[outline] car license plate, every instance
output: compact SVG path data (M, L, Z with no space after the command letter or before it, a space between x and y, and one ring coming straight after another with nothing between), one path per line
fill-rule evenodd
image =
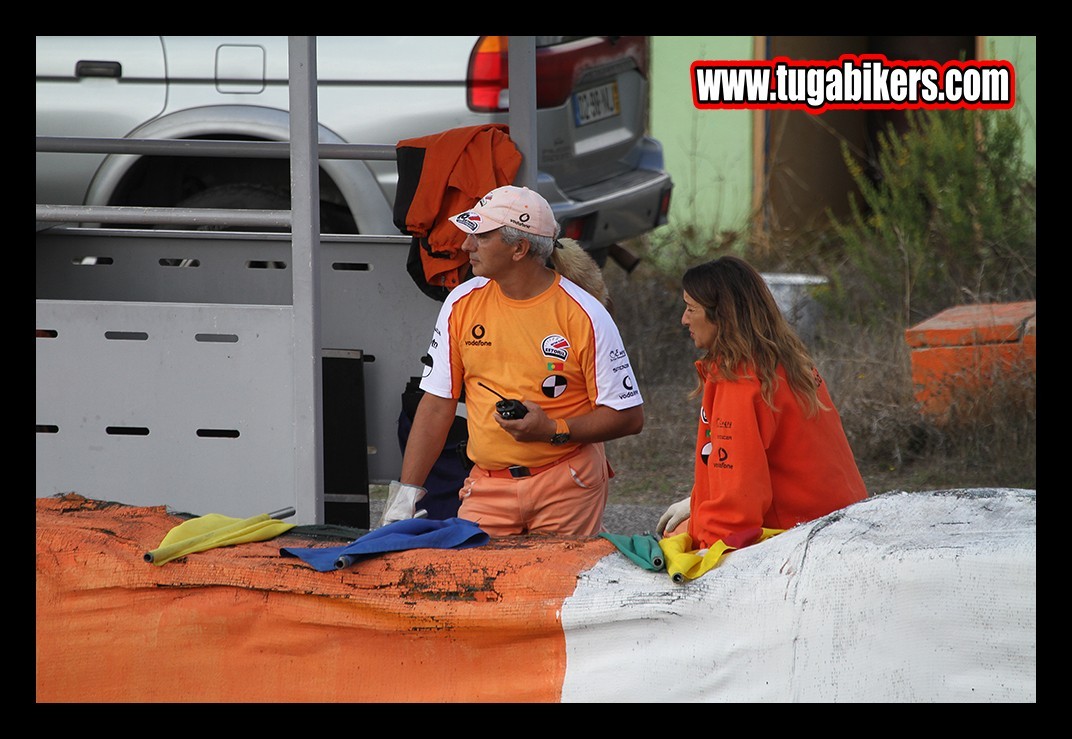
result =
M620 104L617 85L616 81L601 86L578 92L573 95L573 103L576 126L582 126L620 114Z

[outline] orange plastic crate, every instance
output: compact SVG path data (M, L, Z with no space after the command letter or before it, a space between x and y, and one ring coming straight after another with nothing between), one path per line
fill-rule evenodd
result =
M969 305L950 308L906 330L905 339L911 350L911 365L915 397L923 413L939 421L947 419L958 396L962 393L982 392L998 381L1013 380L1036 372L1036 301L1012 303Z

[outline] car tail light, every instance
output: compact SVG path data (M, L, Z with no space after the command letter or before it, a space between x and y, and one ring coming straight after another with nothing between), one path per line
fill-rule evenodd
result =
M628 58L645 78L648 70L647 36L590 36L536 49L537 108L557 107L566 103L582 73L591 69L605 66L610 68ZM508 36L480 36L470 55L466 81L468 107L475 112L505 112L509 110L509 90Z
M507 56L508 48L508 36L480 36L470 55L467 76L467 103L469 108L475 112L504 112L508 110L509 69Z
M665 225L668 221L668 217L670 208L672 189L668 188L662 194L660 200L660 204L658 216L656 220L656 226Z
M588 235L590 230L589 223L594 220L594 215L595 214L567 221L561 224L561 230L560 237L581 241Z

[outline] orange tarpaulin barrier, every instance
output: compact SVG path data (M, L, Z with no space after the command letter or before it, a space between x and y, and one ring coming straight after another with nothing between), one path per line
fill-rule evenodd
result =
M160 507L133 507L71 495L37 499L36 614L36 685L38 702L549 702L559 700L565 665L565 640L559 616L563 601L575 591L578 575L614 550L606 539L544 536L494 538L486 546L461 550L424 549L390 553L361 562L348 569L322 573L278 552L283 546L336 546L288 532L274 540L203 551L156 568L142 557L182 520Z

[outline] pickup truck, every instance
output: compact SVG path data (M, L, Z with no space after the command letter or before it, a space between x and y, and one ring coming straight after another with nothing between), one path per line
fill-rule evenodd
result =
M289 141L288 36L36 36L36 131L38 136L161 139ZM648 91L648 38L643 36L536 36L537 188L550 202L566 236L577 239L602 265L609 249L665 223L672 189L659 142L646 135ZM509 122L508 36L320 36L316 37L317 97L320 142L393 145L402 140L464 126ZM36 195L38 204L274 209L289 209L290 173L286 159L190 157L52 152L36 153ZM394 161L321 159L321 230L325 233L399 233L391 217L398 174Z

